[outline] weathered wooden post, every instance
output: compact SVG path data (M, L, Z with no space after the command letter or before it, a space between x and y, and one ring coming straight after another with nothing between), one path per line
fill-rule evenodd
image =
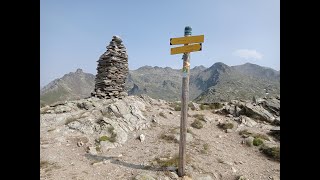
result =
M182 71L183 75L182 82L182 87L181 106L181 110L180 133L179 154L178 175L181 177L185 175L186 157L186 144L187 122L187 117L189 97L189 86L190 64L190 52L201 51L202 47L202 43L189 45L191 43L198 43L204 41L204 35L196 36L191 36L192 32L192 28L189 26L185 26L184 37L178 38L170 38L170 45L183 44L185 46L175 48L171 48L171 55L176 54L184 53L183 56L183 66Z
M187 113L188 109L189 93L189 80L190 60L190 53L188 52L183 54L183 70L182 87L181 108L181 115L180 130L180 134L179 155L179 159L178 174L180 177L184 175L185 175L186 157L186 143L187 123ZM192 28L188 26L185 29L184 33L185 37L190 36L192 32ZM186 44L184 45L189 45L187 44Z

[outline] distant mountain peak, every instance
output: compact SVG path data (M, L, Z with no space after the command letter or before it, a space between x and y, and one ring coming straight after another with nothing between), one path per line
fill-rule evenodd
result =
M202 70L206 69L206 67L202 65L198 66L196 66L190 70Z
M208 71L209 71L217 69L217 70L221 70L226 71L224 70L231 68L229 66L221 62L217 62L215 63L210 67L205 70Z
M144 65L146 66L143 66L137 69L138 70L142 70L153 69L153 67L148 65Z
M78 68L75 73L83 73L83 70L79 68Z

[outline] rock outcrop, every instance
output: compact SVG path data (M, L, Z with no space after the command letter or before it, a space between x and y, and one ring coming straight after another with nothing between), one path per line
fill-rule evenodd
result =
M136 130L145 129L151 126L151 119L144 116L142 112L146 110L146 106L151 106L151 101L146 101L145 97L127 96L122 99L101 99L94 97L89 98L76 101L70 101L64 104L60 104L59 106L47 106L40 109L41 113L41 128L47 128L61 126L65 125L69 129L77 131L88 136L91 143L98 141L102 150L106 150L110 148L114 148L126 142L128 138L128 132Z

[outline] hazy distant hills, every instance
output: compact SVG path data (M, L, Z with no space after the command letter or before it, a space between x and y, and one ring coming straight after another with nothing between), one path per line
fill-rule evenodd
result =
M267 91L268 95L280 94L280 72L267 67L263 67L253 64L248 63L236 66L228 66L220 62L218 62L207 68L203 66L194 67L190 72L190 100L194 99L201 102L226 101L233 99L252 99L252 96L264 97ZM159 67L144 66L136 70L131 70L128 75L126 85L129 95L146 94L153 98L158 98L171 101L180 100L181 93L182 77L181 71L167 67L163 68ZM76 72L67 74L62 77L51 82L40 90L40 98L42 103L49 104L58 101L76 99L88 97L94 88L94 83L95 75L88 73L84 73L80 68Z

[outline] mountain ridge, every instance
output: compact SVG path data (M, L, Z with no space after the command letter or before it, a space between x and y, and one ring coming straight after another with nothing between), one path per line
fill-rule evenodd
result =
M280 71L250 63L246 63L241 65L229 66L221 62L217 62L207 68L203 66L196 66L190 70L190 93L189 91L190 100L194 100L200 102L225 101L232 99L252 99L252 96L264 97L268 93L272 95L280 94ZM153 98L175 101L179 101L181 92L182 75L180 70L167 67L150 66L146 65L134 70L130 70L126 82L126 89L129 95L146 94ZM84 98L89 96L94 87L94 81L95 75L89 73L85 73L82 69L78 69L74 72L71 72L60 78L54 80L40 90L40 95L41 103L45 104L49 104L55 101L68 100Z

